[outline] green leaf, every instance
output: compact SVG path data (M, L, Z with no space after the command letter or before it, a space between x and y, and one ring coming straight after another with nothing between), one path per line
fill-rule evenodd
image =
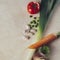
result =
M48 21L48 19L54 7L57 2L57 0L42 0L41 5L41 6L40 10L41 8L40 13L40 30L43 32Z
M50 53L50 49L49 46L42 46L44 47L40 47L42 48L40 49L43 54L48 55Z

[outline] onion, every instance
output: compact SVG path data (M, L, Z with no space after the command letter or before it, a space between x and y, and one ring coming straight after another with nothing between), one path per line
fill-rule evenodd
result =
M33 55L32 60L47 60L46 56L42 53L37 52Z

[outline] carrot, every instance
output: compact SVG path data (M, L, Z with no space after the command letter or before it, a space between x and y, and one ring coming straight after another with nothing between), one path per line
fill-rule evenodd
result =
M44 45L56 39L57 37L57 35L51 34L49 34L49 35L43 38L37 42L29 46L28 48L32 49L36 49L42 46L43 45Z

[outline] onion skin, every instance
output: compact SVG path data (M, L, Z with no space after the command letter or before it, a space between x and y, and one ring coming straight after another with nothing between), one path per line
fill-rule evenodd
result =
M36 57L39 58L47 60L46 56L42 53L37 52L33 55L32 60L34 60Z

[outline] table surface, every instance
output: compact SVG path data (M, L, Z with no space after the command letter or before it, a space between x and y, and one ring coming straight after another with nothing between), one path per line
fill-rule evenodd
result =
M23 32L25 28L26 23L28 23L28 19L30 18L27 17L27 13L28 14L26 10L26 6L28 2L32 1L34 0L28 0L30 1L26 0L0 0L0 60L23 60L26 58L23 59L24 55L24 50L26 46L27 46L30 41L27 41L22 38L23 36ZM57 32L60 31L60 4L58 7L57 6L53 16L52 17L51 19L50 17L49 25L48 25L46 30L44 34L45 34L45 35L53 32ZM56 39L58 40L52 43L51 44L52 52L50 56L50 60L58 60L56 59L60 60L60 39Z

